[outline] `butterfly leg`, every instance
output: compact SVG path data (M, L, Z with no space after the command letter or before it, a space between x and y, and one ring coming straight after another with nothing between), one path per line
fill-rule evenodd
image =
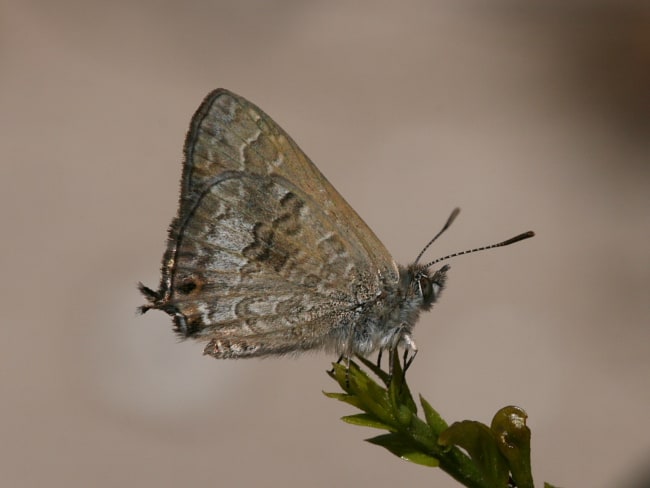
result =
M409 368L416 356L418 351L417 349L416 349L412 351L412 355L408 358L409 350L405 350L404 352L403 363L404 364L403 369L403 370L405 374L408 368Z
M335 363L338 364L340 364L344 358L346 356L343 354L341 354L338 358ZM329 371L332 373L334 372L334 367Z
M381 369L381 363L382 359L383 349L380 348L377 355L377 367Z
M346 357L346 379L345 377L346 388L348 388L349 390L350 384L349 373L350 367L350 363L351 359L349 353Z
M336 364L341 364L345 358L346 370L346 376L345 380L346 384L346 389L350 387L349 378L350 360L350 354L342 353L338 358L336 362ZM332 374L334 372L334 368L332 368L331 370Z
M415 343L410 334L405 334L402 336L402 340L404 343L403 370L404 375L410 366L417 355L418 349ZM409 353L413 354L409 357Z

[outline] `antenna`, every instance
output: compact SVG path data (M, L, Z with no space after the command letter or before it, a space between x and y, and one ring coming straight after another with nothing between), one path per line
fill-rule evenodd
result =
M505 241L477 248L454 253L434 260L424 266L428 268L442 261L458 256L462 255L509 245L532 237L536 234L532 231L528 231L506 240ZM448 222L443 229L443 232L450 223L449 220ZM440 235L441 231L431 242ZM428 247L431 243L430 243L424 248ZM455 216L452 212L452 216L455 217ZM451 216L450 220L453 220Z
M460 208L456 207L452 212L448 218L442 229L430 240L418 255L414 263L417 264L422 256L426 251L433 243L439 237L447 230L456 218L460 212Z

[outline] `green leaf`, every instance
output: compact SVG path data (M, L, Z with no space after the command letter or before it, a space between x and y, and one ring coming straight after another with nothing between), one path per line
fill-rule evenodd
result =
M360 414L345 416L340 419L345 422L354 425L363 426L385 430L392 431L396 430L390 426L377 420L374 416L367 414Z
M341 387L344 391L348 392L349 388L349 373L347 367L337 362L338 363L332 363L332 369L327 371L327 374L338 382Z
M393 410L405 426L410 422L410 417L406 412L400 411L400 407L405 407L413 414L417 414L417 406L414 401L405 379L403 371L399 365L399 357L397 353L395 353L394 361L395 363L393 375L388 390L391 403Z
M387 390L379 385L373 380L363 371L359 367L355 362L350 361L349 366L338 363L333 364L333 370L327 373L334 378L339 384L342 389L347 392L350 397L337 398L342 401L352 404L358 408L376 417L378 421L386 423L390 425L395 421L395 414L392 410Z
M325 396L336 399L343 402L347 403L355 407L363 410L363 406L359 400L356 396L344 393L339 393L323 392Z
M362 356L358 356L358 360L360 361L378 377L387 387L390 383L391 378L390 374L382 370L378 365L373 362Z
M392 370L390 376L378 369L376 365L372 365L372 369L384 382L388 389L388 396L393 416L404 426L408 426L413 414L417 414L417 406L413 399L405 379L405 375L400 360L399 350L395 349L390 352L389 364L392 364ZM362 360L368 367L368 361L363 359Z
M391 409L388 392L374 381L353 362L351 362L349 373L349 393L356 395L362 404L362 410L374 415L380 420L391 424L395 416Z
M420 395L420 401L427 423L435 434L438 435L443 431L448 428L448 424L444 421L438 412Z
M474 462L483 477L491 487L507 487L509 476L509 470L506 461L500 452L494 433L485 425L479 422L466 420L461 422L455 422L447 429L441 433L438 439L439 444L446 446L456 445L466 450Z
M392 453L405 460L418 464L430 467L436 467L440 464L438 459L420 450L407 436L396 433L391 433L378 436L367 440L367 442L384 447Z
M530 430L526 425L527 413L522 409L515 406L508 406L499 410L494 417L491 424L491 429L496 437L498 447L503 456L507 459L512 477L518 488L534 488L530 458L530 444L531 434Z

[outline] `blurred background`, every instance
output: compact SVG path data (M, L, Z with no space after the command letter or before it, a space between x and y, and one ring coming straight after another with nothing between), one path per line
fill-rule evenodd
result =
M420 351L408 380L449 421L473 419L488 423L499 408L512 403L528 411L535 479L567 487L650 487L650 250L650 7L646 2L604 1L287 1L0 1L0 6L0 174L2 338L0 345L0 485L4 487L351 486L459 486L443 472L406 463L362 440L379 432L343 424L338 418L356 411L321 394L338 388L325 372L333 358L319 352L305 357L221 362L202 356L202 344L177 342L165 313L136 316L138 280L157 287L167 227L176 210L183 141L191 116L207 92L221 85L251 99L285 128L385 243L399 263L411 261L457 205L464 209L456 223L426 255L430 258L494 242L532 228L538 237L514 246L455 259L443 300L420 320L415 335Z

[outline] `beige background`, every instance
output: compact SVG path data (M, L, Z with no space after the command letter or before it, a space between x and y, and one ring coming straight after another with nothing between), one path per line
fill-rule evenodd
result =
M155 286L168 223L175 212L183 138L191 115L207 91L222 85L254 101L282 124L401 261L412 260L457 204L464 210L454 227L426 254L432 258L534 229L539 237L512 247L453 260L448 289L439 305L419 323L415 334L421 351L409 375L410 383L451 421L469 418L488 422L499 407L512 403L526 408L533 434L533 469L538 484L545 480L567 487L638 486L650 459L650 254L650 11L634 7L642 2L493 1L319 2L279 1L238 2L0 1L1 294L0 487L356 486L459 486L442 472L408 464L361 440L377 432L343 424L337 418L355 411L321 395L337 387L324 373L332 358L320 353L301 358L220 362L201 356L202 345L176 342L168 317L158 312L136 318L137 280Z

